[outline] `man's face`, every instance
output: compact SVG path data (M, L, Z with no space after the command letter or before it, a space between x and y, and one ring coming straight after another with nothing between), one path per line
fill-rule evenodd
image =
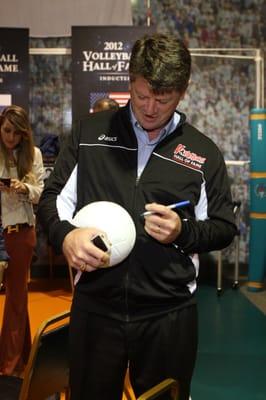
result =
M138 122L145 130L149 132L160 131L168 122L172 116L179 102L183 97L184 93L179 93L174 90L170 92L162 94L154 94L146 80L142 77L137 77L130 85L131 103L133 111Z

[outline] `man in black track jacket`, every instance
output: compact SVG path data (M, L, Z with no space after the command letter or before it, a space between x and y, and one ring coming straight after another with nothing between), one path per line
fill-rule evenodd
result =
M195 294L198 271L198 253L220 249L229 245L236 233L230 192L225 164L221 153L214 143L186 121L186 116L175 110L187 88L190 76L191 58L189 51L177 38L160 34L153 34L137 41L133 47L129 69L131 99L127 106L116 111L106 111L94 114L76 124L71 137L58 158L40 201L38 215L55 249L63 252L69 264L81 272L81 276L76 284L72 307L70 337L70 380L72 400L116 400L121 398L125 373L128 366L132 385L137 396L167 377L178 379L180 388L179 400L188 400L197 349L197 314ZM129 212L135 223L137 235L135 246L129 256L118 265L108 268L101 268L108 260L108 255L92 244L90 240L98 231L95 227L77 228L70 222L77 211L89 203L102 200L116 202ZM184 200L190 201L183 209L171 209L165 206ZM139 217L144 210L153 212L143 218Z

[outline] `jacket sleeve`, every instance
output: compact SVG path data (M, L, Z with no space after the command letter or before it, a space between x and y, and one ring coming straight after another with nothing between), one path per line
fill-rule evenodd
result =
M71 220L76 206L76 177L78 153L78 135L74 132L66 141L57 158L54 168L46 182L38 206L37 217L47 235L49 241L57 253L61 253L63 240L68 233L76 227L71 224Z
M203 203L206 203L205 207L206 211L205 215L197 213L197 206L194 219L189 216L183 215L182 222L182 228L181 233L175 242L186 254L209 252L214 250L218 250L227 247L232 241L237 232L233 210L233 206L230 187L225 163L222 155L218 149L218 152L214 152L212 159L204 174L204 183L200 201L204 198Z
M33 164L32 173L28 174L23 180L24 184L28 187L28 192L27 197L30 202L34 204L37 204L40 198L44 185L44 177L45 173L43 163L42 155L40 150L36 146L35 149L34 160Z

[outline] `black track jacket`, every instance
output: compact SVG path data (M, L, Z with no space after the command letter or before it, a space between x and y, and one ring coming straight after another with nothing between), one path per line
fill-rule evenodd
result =
M61 251L62 243L66 234L74 228L70 221L79 209L91 202L100 200L116 202L125 208L131 215L136 225L137 239L133 250L126 260L114 267L83 273L75 289L74 304L87 310L121 320L136 320L167 312L193 303L196 284L197 268L197 253L206 252L228 246L236 233L231 198L226 169L222 154L211 140L185 121L185 115L180 113L181 118L176 130L158 144L154 150L139 180L137 178L137 141L130 120L129 105L115 112L109 111L92 114L78 123L69 139L61 151L41 197L38 209L38 217L49 236L49 240L57 251ZM143 221L140 217L146 203L155 202L167 205L184 200L190 200L190 206L178 211L183 220L181 233L174 244L163 245L152 238L143 230Z

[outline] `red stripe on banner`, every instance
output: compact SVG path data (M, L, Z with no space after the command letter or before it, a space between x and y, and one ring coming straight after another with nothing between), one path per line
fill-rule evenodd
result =
M109 92L109 97L114 100L118 102L119 106L125 106L127 103L130 97L130 96L129 92L111 92L110 94Z

